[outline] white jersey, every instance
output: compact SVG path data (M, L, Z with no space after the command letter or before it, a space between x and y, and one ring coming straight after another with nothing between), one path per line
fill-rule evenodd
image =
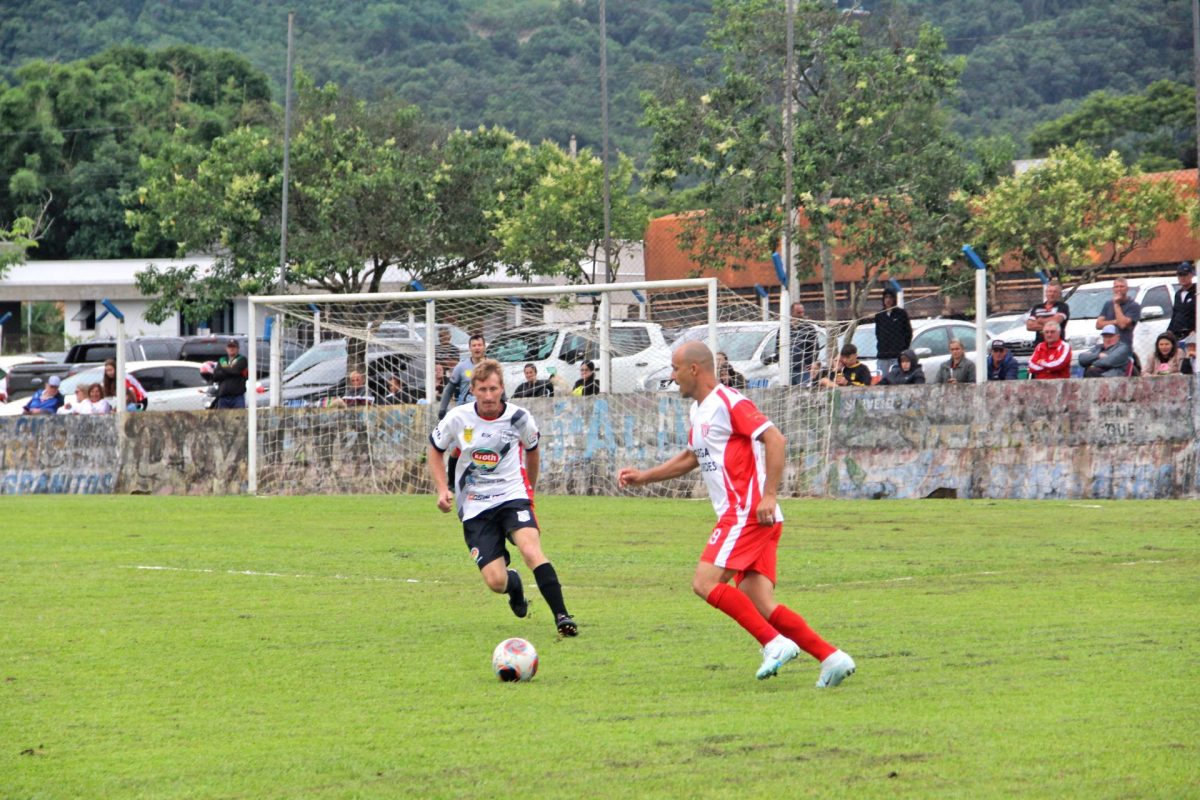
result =
M736 390L720 384L699 403L693 402L690 409L689 445L699 461L699 467L719 522L753 519L758 504L762 497L766 479L765 446L757 437L773 423L755 407L754 403ZM773 514L776 522L784 520L777 505Z
M530 499L532 493L524 468L524 452L536 449L539 439L539 431L533 418L525 408L506 403L500 415L494 419L485 419L477 414L475 402L452 408L429 436L431 444L441 452L450 451L458 455L453 486L459 518L466 521L491 508L511 500Z

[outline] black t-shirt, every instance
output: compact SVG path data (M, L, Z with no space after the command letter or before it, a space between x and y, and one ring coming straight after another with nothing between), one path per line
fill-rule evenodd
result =
M1070 318L1070 308L1064 301L1058 301L1048 308L1045 303L1040 303L1032 307L1027 318L1033 319L1042 320L1061 314L1063 315L1061 326L1065 334L1066 325ZM1034 346L1043 341L1043 336L1041 330L1035 332Z

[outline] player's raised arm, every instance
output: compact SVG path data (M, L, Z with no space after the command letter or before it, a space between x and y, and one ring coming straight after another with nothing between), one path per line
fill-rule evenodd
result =
M622 468L618 473L618 483L620 488L625 488L631 486L639 486L681 476L696 468L699 463L695 454L689 449L683 451L664 463L643 471L630 467Z

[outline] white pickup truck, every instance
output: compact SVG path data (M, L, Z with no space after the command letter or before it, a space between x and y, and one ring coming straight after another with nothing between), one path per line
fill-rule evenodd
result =
M600 371L599 329L583 324L529 326L507 330L488 343L487 355L503 364L505 385L509 392L525 380L523 370L526 364L534 364L541 380L558 376L568 391L580 377L580 363L591 359ZM640 378L646 373L670 365L670 350L659 323L632 321L613 321L610 331L612 378L609 391L616 393L638 392Z
M1129 295L1141 306L1141 319L1135 328L1133 351L1144 364L1152 350L1157 336L1166 330L1170 320L1174 294L1179 284L1174 276L1128 279ZM1100 338L1096 323L1103 305L1112 298L1112 279L1080 285L1066 300L1071 312L1065 335L1075 358L1098 343ZM1020 325L995 336L1007 343L1010 350L1019 361L1026 364L1033 349L1034 333L1026 330L1022 321Z

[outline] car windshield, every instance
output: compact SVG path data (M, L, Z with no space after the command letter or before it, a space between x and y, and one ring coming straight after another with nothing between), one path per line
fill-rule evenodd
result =
M765 337L772 333L772 329L762 328L723 328L718 326L717 337L718 349L725 354L730 361L743 361L752 359L759 345ZM670 344L672 352L687 341L706 340L708 335L708 326L696 326L686 330Z
M59 389L64 396L73 395L77 387L81 385L86 387L93 383L99 383L103 384L104 374L104 367L96 367L78 373L68 378L62 380Z
M1021 325L1024 315L1007 315L988 319L985 325L987 332L990 337L995 337L1005 332Z
M860 359L873 359L877 358L877 344L874 325L860 327L856 330L851 342L857 347L857 354Z
M558 330L534 330L532 331L511 331L500 335L488 345L487 355L501 362L523 362L544 360L551 357L558 334Z
M1094 319L1099 317L1104 304L1112 299L1112 288L1094 288L1078 290L1066 301L1071 313L1071 319Z
M323 362L338 358L345 359L346 355L346 343L344 339L323 342L309 349L289 364L284 371L283 380L288 380L295 375Z

